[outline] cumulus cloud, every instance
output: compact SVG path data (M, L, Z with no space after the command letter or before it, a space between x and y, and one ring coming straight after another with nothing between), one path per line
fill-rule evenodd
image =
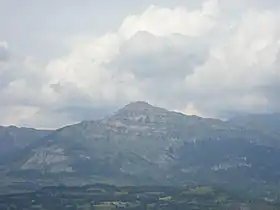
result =
M264 12L254 11L248 11L244 16L233 32L226 41L217 45L212 47L207 61L202 65L196 67L193 74L186 77L186 86L189 91L188 95L194 103L196 107L205 112L218 115L224 112L268 112L279 111L279 107L271 107L275 105L272 100L279 97L277 95L269 96L277 88L278 84L273 78L279 78L279 53L280 45L279 16L276 12L262 11Z
M184 77L192 72L194 66L202 63L206 59L208 42L204 39L207 34L214 26L219 15L219 8L216 0L204 3L197 10L189 11L183 8L179 8L171 9L152 6L141 14L127 17L120 26L119 30L114 33L109 33L101 37L83 41L74 45L71 53L50 63L47 68L47 72L52 79L50 84L59 83L62 88L71 85L76 87L81 93L87 95L92 104L97 103L102 104L107 103L124 104L130 101L139 100L145 100L172 108L178 108L169 106L171 100L173 105L177 102L181 109L184 100L180 100L185 96ZM61 93L57 95L61 99ZM167 24L162 24L163 20ZM163 85L164 83L164 87L158 88ZM61 100L64 102L68 100Z
M121 34L127 38L132 36L139 31L147 31L155 35L160 36L167 36L171 34L180 34L190 36L198 36L202 35L214 27L216 23L215 19L219 16L219 9L218 0L205 1L198 10L188 11L187 9L179 7L175 8L176 9L163 8L155 6L151 6L145 11L139 15L133 15L126 18L123 23L119 30Z
M280 89L279 53L280 41L280 22L279 9L267 6L264 10L259 6L254 7L242 1L236 1L233 5L229 5L227 0L210 0L203 3L196 9L189 9L184 7L166 8L155 6L151 6L141 13L126 17L115 32L109 32L99 37L92 37L88 34L87 39L80 39L72 44L69 52L63 56L52 60L47 65L43 65L35 59L27 57L20 59L9 56L8 62L2 65L0 83L0 104L2 110L6 110L0 117L1 123L14 123L23 125L45 127L54 127L90 118L101 117L100 113L108 113L130 101L145 100L157 105L191 114L196 114L209 117L229 117L237 113L260 112L276 112L280 111L279 93ZM3 49L7 50L7 43L0 47L0 63ZM257 6L265 1L259 0ZM230 8L234 8L234 12L229 12Z

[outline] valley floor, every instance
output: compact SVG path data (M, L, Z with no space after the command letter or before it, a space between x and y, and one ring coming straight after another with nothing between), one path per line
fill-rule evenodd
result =
M280 209L280 205L258 200L247 200L218 189L207 186L170 187L157 186L119 187L102 184L79 187L47 187L34 192L6 195L0 196L0 210L77 210L111 210L115 209L154 210L275 210Z

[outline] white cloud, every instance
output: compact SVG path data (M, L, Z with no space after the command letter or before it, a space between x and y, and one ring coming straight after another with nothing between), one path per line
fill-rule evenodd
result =
M146 100L157 105L171 109L180 110L189 114L198 114L209 117L213 116L224 117L237 112L267 112L280 111L280 102L278 95L280 91L279 74L280 18L278 9L256 9L246 6L240 1L234 7L236 14L227 15L229 7L224 0L211 0L203 3L199 8L190 10L184 7L177 7L173 9L156 6L151 6L141 13L126 17L120 26L118 30L96 37L85 35L86 39L81 38L71 43L69 53L50 61L46 66L39 63L36 59L27 57L22 59L12 57L7 44L0 44L0 58L2 48L8 52L9 60L0 65L0 103L1 109L6 111L0 116L0 123L5 124L13 123L31 126L48 127L54 127L84 119L92 112L105 113L130 101L139 100Z
M147 31L155 35L160 36L167 36L171 34L180 34L188 36L199 36L205 33L214 27L216 23L216 19L219 15L219 9L218 0L211 0L211 1L204 2L199 10L189 11L185 8L178 7L174 9L164 8L159 7L155 6L151 6L145 11L139 15L133 15L126 18L120 28L119 32L127 39L133 36L139 31Z
M206 42L196 37L206 35L210 29L214 27L216 18L219 14L219 8L215 0L203 4L199 9L192 11L188 11L183 8L179 8L171 9L152 6L141 14L127 17L123 22L119 30L115 33L109 33L99 38L87 39L85 41L75 42L71 52L66 56L51 62L47 67L47 73L51 79L48 85L57 84L64 89L71 86L76 88L82 94L86 94L89 100L86 103L112 103L123 104L130 101L141 99L163 104L169 106L166 100L175 100L178 96L182 97L184 90L184 77L192 71L193 65L202 62L206 54L205 46L201 44ZM68 102L62 92L56 95L58 101ZM163 88L157 88L163 83L167 85ZM165 94L167 94L165 102L163 99ZM166 25L161 23L166 21Z
M244 16L234 31L225 42L211 48L211 52L206 62L202 65L196 67L194 73L186 77L186 86L195 103L194 105L207 112L211 112L215 111L217 114L224 111L239 111L244 112L267 111L279 111L279 107L277 110L271 110L271 101L262 90L273 82L273 77L280 77L279 66L279 42L280 38L279 23L279 15L275 12L270 12L248 11Z

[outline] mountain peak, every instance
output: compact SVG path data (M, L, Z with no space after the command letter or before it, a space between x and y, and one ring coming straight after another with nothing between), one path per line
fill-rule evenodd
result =
M126 105L124 108L131 109L147 108L152 108L153 106L148 103L144 101L136 101L132 102Z
M156 115L157 116L163 116L167 114L168 112L166 109L157 107L150 104L146 102L142 101L136 101L128 104L122 108L109 119L113 120L112 119L122 120L139 121L140 117L142 119L147 118L154 119Z
M144 101L134 101L136 102L132 102L123 107L120 111L142 111L146 110L153 111L157 110L166 111L165 109L154 106Z

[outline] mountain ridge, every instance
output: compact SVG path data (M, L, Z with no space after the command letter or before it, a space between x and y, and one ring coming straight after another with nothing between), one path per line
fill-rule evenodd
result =
M280 156L280 135L268 132L266 128L260 129L255 129L247 125L234 122L188 115L153 106L145 102L132 102L112 115L100 120L82 122L55 130L29 146L10 164L6 165L7 175L11 177L22 178L35 181L40 184L47 182L69 184L78 183L113 182L113 184L165 184L178 185L185 184L190 182L224 184L234 187L252 187L268 185L276 191L272 186L280 182L280 164L276 161ZM264 173L264 170L272 173Z

